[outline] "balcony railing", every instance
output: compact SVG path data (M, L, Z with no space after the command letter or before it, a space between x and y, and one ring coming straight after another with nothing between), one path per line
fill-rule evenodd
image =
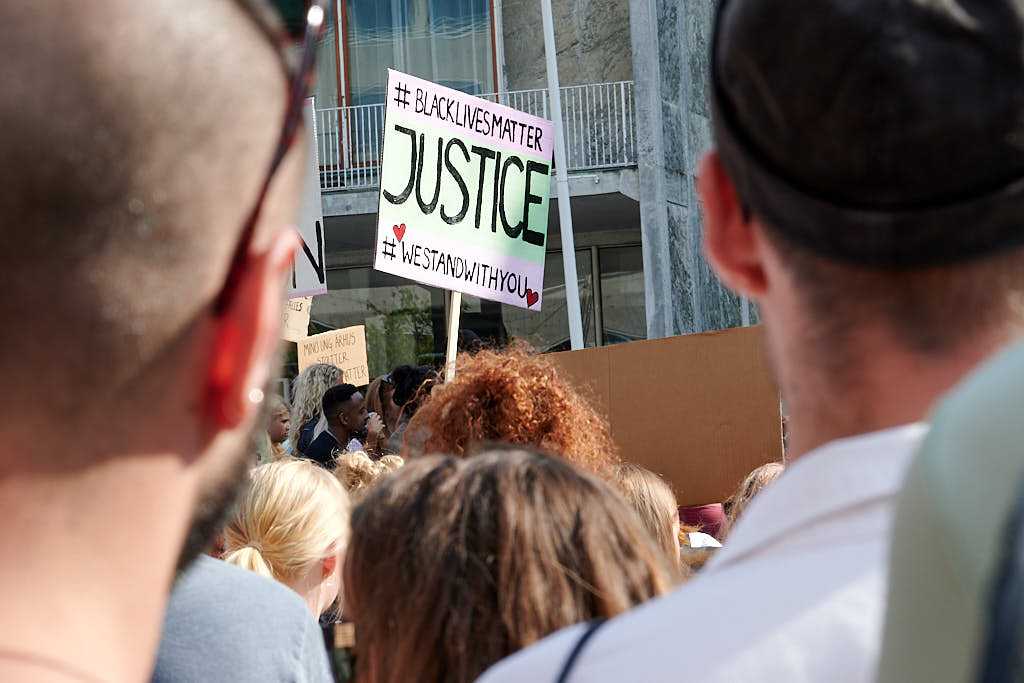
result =
M561 87L561 98L568 167L570 172L617 168L635 165L637 161L633 81L617 82ZM377 187L379 182L379 164L384 127L384 104L317 109L317 140L322 191L359 190ZM539 89L482 95L483 99L500 103L530 114L550 119L547 89Z

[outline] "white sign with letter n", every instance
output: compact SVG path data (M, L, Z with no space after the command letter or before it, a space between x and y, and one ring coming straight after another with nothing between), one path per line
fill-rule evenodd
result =
M317 152L317 136L313 98L308 98L305 103L304 114L308 133L312 142L303 185L298 230L302 244L296 255L289 283L288 299L290 299L327 293L325 247L325 233L320 190L319 167Z

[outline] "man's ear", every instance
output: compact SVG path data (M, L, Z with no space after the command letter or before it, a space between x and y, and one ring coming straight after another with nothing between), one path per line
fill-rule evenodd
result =
M752 299L760 299L768 286L762 257L763 251L763 234L741 205L733 183L724 168L717 152L711 151L705 155L701 163L698 181L698 191L703 206L704 220L704 251L720 280L733 292Z
M259 409L263 391L277 356L282 318L284 284L299 242L294 230L283 230L276 233L260 252L252 248L238 268L237 288L231 296L227 308L213 315L213 340L207 374L207 393L204 410L206 420L217 429L226 430L235 428L248 419Z

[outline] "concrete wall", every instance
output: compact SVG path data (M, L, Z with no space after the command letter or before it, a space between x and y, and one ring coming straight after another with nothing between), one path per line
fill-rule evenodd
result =
M741 302L723 288L716 279L702 253L701 240L702 219L694 181L701 156L711 145L708 76L709 47L715 0L629 0L638 129L640 194L648 333L651 338L737 326L741 324Z
M632 79L631 45L629 23L629 4L627 0L552 0L560 84L564 86L627 80ZM507 87L511 91L546 87L544 46L540 6L542 0L501 0Z
M708 66L712 24L717 0L552 0L560 78L562 86L623 80L635 80L640 215L643 231L645 290L648 336L652 338L738 326L742 323L741 302L721 286L703 255L701 241L702 219L694 181L701 156L711 145ZM509 90L541 88L546 85L540 0L501 0L507 85ZM757 321L757 309L750 307L751 322Z

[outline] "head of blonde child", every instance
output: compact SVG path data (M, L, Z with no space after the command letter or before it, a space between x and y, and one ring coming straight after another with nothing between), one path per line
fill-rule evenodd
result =
M341 454L336 461L335 475L347 492L353 504L358 503L381 477L395 471L404 465L404 459L395 455L387 455L375 461L362 451Z
M306 460L285 459L258 467L252 472L251 481L224 533L225 561L276 580L292 588L303 598L313 614L319 616L335 602L341 590L341 570L349 532L349 499L344 489L332 473Z

